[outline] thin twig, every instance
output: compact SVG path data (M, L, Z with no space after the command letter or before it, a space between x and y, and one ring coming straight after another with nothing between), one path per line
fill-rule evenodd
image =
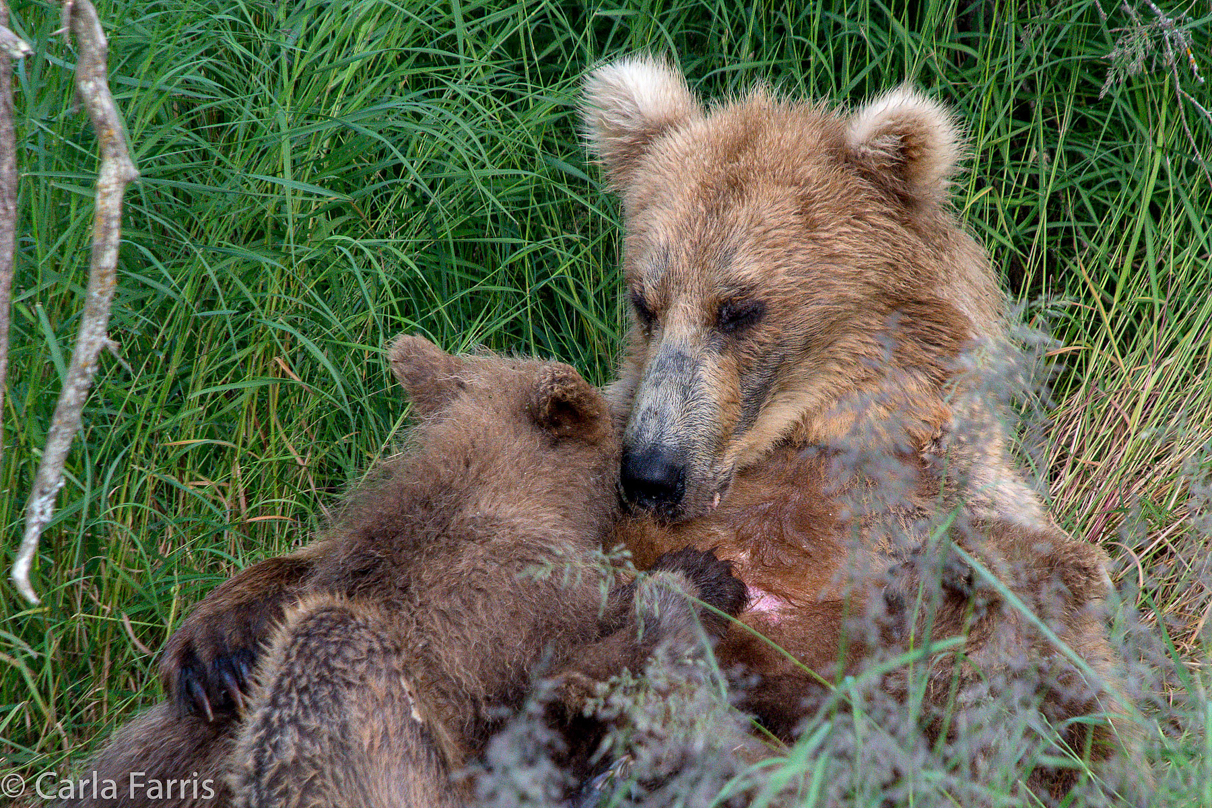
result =
M1158 47L1161 51L1160 61L1168 68L1174 87L1176 103L1183 132L1192 148L1191 158L1212 186L1212 173L1208 162L1201 153L1194 133L1187 118L1185 100L1212 123L1212 115L1183 88L1180 73L1180 63L1185 62L1196 82L1202 85L1205 81L1193 49L1193 41L1190 31L1183 27L1185 20L1184 15L1169 16L1152 0L1142 0L1156 19L1147 23L1136 9L1126 0L1120 6L1128 16L1130 25L1122 29L1115 29L1120 35L1108 57L1112 63L1099 96L1100 100L1113 84L1124 77L1138 74L1144 71L1146 58ZM1101 6L1097 6L1101 18L1105 21L1107 17ZM1152 64L1155 68L1159 60L1158 55L1153 55Z
M1162 13L1159 7L1150 0L1144 0L1158 18L1163 34L1162 39L1164 54L1164 60L1170 69L1174 85L1175 93L1181 124L1188 141L1193 150L1192 157L1212 187L1212 173L1209 169L1207 161L1200 154L1197 142L1187 120L1183 98L1186 94L1182 87L1179 71L1177 49L1182 49L1187 57L1191 70L1201 84L1204 80L1199 73L1197 63L1191 51L1190 35L1178 28L1174 19ZM1196 106L1202 109L1197 102Z
M64 461L80 425L84 403L96 372L98 355L108 344L107 325L116 282L116 267L120 238L122 200L126 185L139 176L126 148L124 128L107 83L107 43L95 10L89 0L66 0L63 6L64 28L74 34L79 50L76 74L76 96L88 113L100 145L101 157L97 185L90 273L85 308L68 372L57 404L27 508L25 534L11 577L20 592L34 604L39 602L28 578L41 533L53 515L56 495L63 484Z

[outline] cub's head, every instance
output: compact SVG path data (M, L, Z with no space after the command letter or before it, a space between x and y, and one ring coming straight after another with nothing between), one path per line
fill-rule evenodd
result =
M758 461L777 443L837 444L861 431L903 444L928 441L949 418L944 392L962 345L998 335L1001 301L984 252L962 229L946 205L947 188L961 151L957 128L943 107L912 90L898 89L848 114L816 105L781 101L764 92L705 109L680 75L661 61L635 56L599 68L587 77L582 113L591 149L602 164L607 182L622 200L625 229L623 266L633 317L629 343L613 402L624 419L620 489L630 503L674 522L704 513L723 495L737 469Z
M413 415L419 419L419 442L437 475L449 476L465 497L475 497L485 510L498 511L518 507L533 509L535 519L554 512L568 524L583 525L587 535L600 535L599 527L613 515L614 483L619 454L610 407L602 395L567 364L492 355L452 356L419 335L397 337L388 352L391 369L411 401Z

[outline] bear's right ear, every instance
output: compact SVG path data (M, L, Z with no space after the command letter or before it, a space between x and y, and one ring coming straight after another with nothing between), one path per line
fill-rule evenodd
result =
M630 174L652 141L672 127L702 115L701 108L690 91L684 77L665 62L648 55L638 55L624 58L597 68L589 74L585 82L581 110L583 123L591 151L604 164L608 184L618 192L627 186Z
M557 439L577 438L591 444L598 444L608 438L613 428L610 407L602 396L571 367L561 364L549 364L540 369L537 384L529 403L529 411L536 424Z
M403 387L413 405L415 415L426 416L432 414L454 398L465 385L457 375L462 367L462 360L445 352L433 343L423 337L415 335L401 335L390 346L388 356L393 374Z
M950 112L942 105L907 86L902 86L868 103L849 118L848 145L851 158L861 170L902 197L916 201L938 201L945 197L950 177L955 173L962 151L960 130Z

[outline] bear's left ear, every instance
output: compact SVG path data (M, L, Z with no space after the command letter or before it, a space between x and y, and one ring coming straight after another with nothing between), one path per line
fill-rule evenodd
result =
M903 86L869 102L850 117L847 144L850 159L863 171L901 196L918 201L937 201L945 197L949 179L955 171L962 153L960 133L952 116L945 107L911 88Z
M422 416L431 415L452 400L465 385L457 375L463 366L462 360L447 353L430 341L418 335L401 335L393 342L388 351L389 360L393 374L403 387L414 408L414 414Z
M550 364L542 367L529 405L530 413L536 424L557 439L576 438L589 443L600 443L608 437L613 425L609 406L603 397L571 367L561 364Z

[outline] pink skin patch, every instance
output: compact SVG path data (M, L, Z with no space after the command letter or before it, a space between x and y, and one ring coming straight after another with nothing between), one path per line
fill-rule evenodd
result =
M791 608L791 603L785 599L767 592L752 585L747 585L748 602L744 610L744 614L762 615L768 622L778 622L783 618L783 613ZM729 560L734 564L734 573L744 580L745 576L745 571L750 562L749 552L741 551Z
M761 614L776 622L781 618L781 613L790 606L788 601L753 587L748 587L749 602L744 612L749 613Z

